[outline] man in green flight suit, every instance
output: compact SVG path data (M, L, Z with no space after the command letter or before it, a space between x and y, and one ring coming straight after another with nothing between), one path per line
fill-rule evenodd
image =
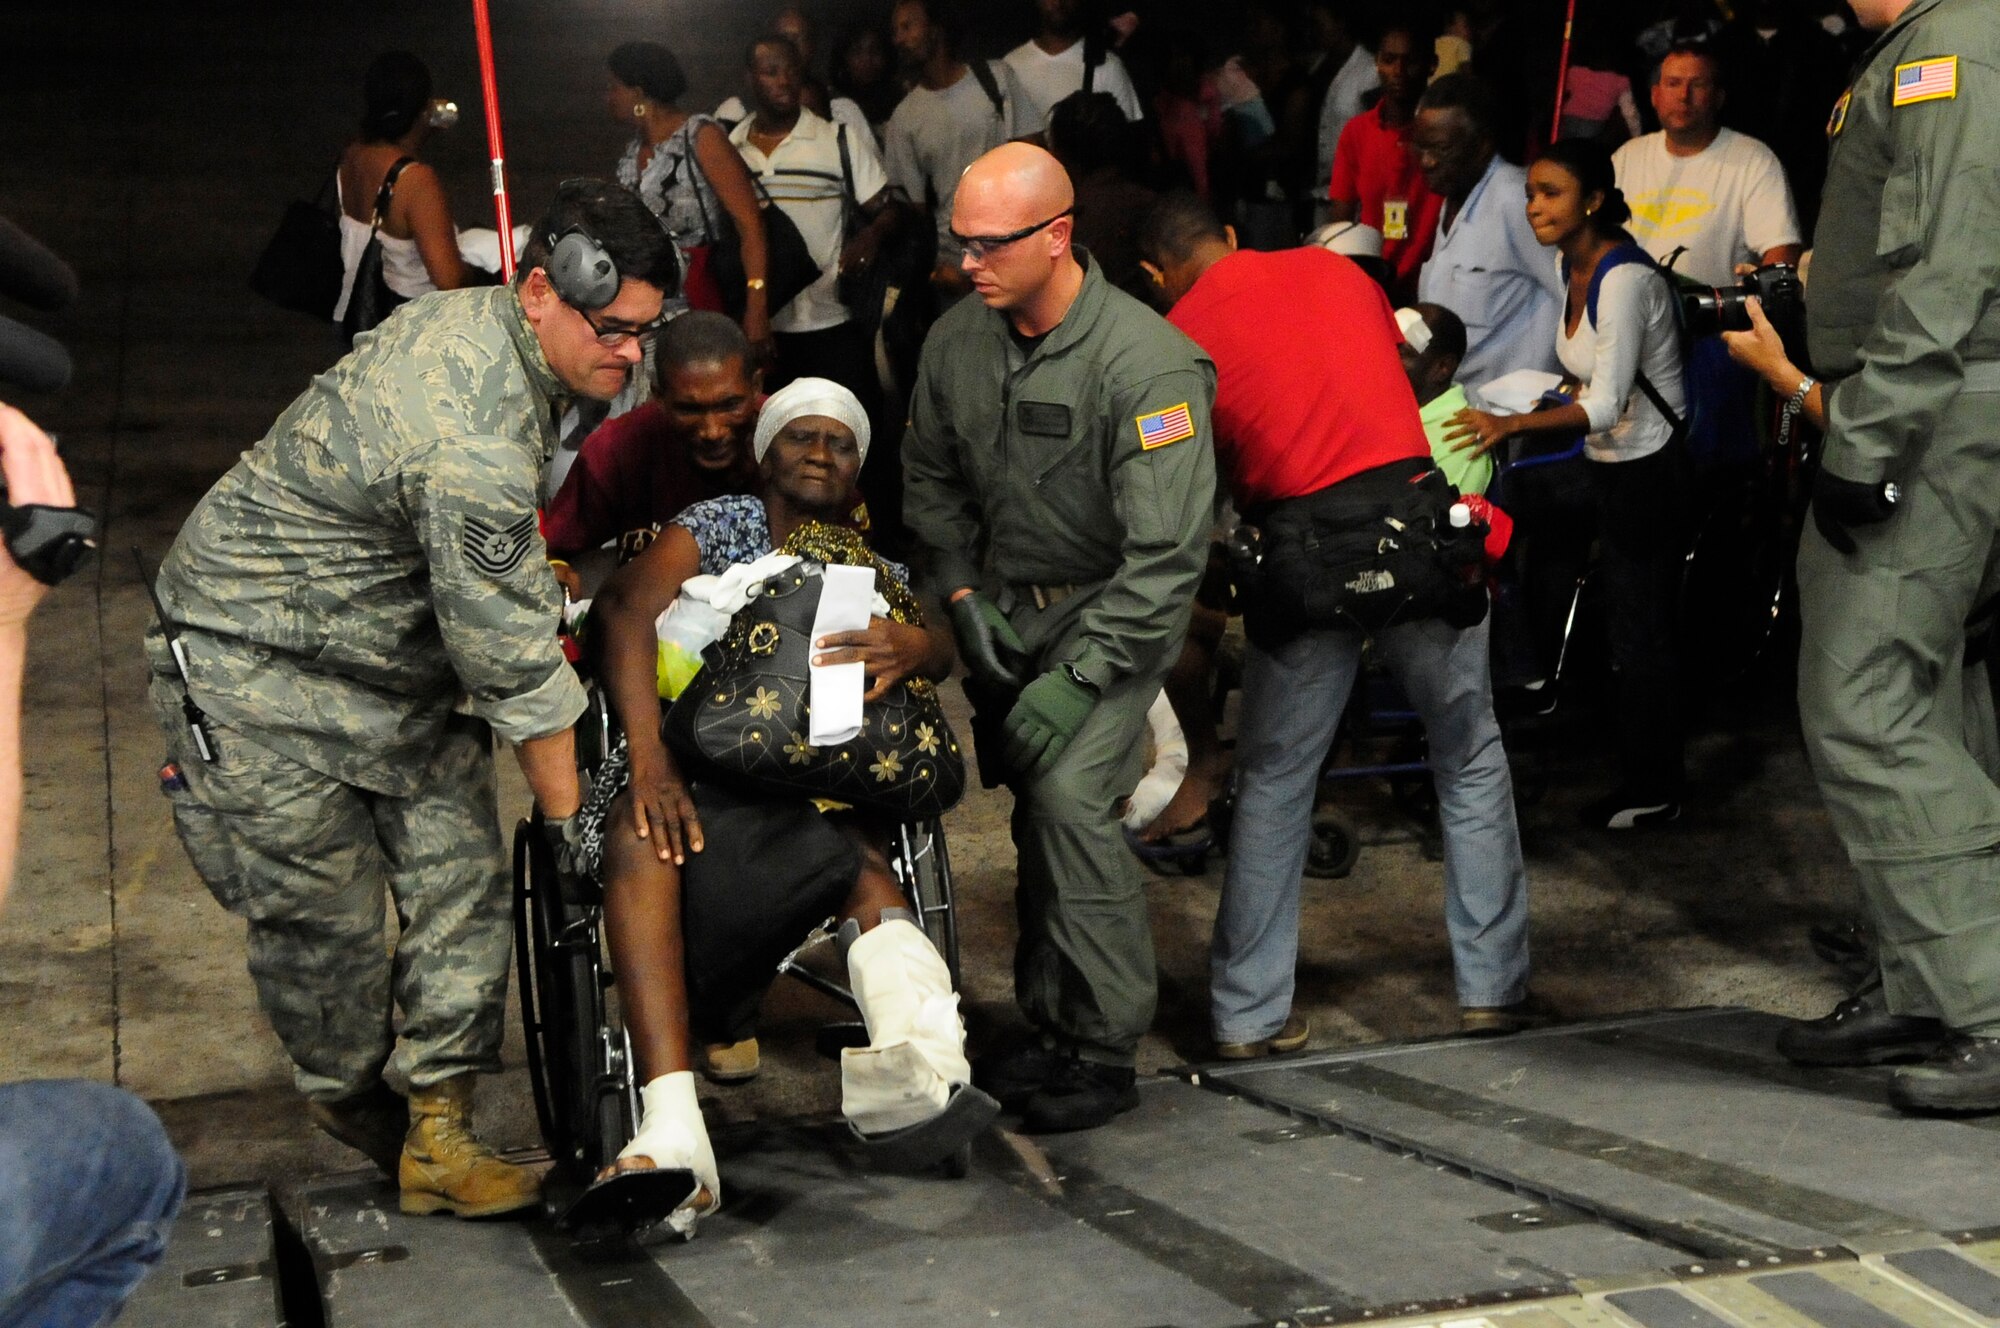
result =
M534 1174L501 1161L469 1131L473 1075L498 1068L511 933L511 897L496 808L492 734L513 743L537 804L559 838L581 802L571 731L586 698L557 641L560 595L536 523L537 490L563 405L576 395L607 401L621 389L678 278L671 242L636 194L586 180L566 185L527 245L514 284L429 295L398 311L309 387L199 503L164 560L156 587L166 629L148 633L153 703L186 786L170 789L179 837L217 900L248 920L248 967L316 1124L398 1178L404 1211L482 1216L530 1206L538 1199ZM398 1067L412 1088L407 1103L381 1077L397 1047L391 998L404 1014ZM384 951L385 893L401 922L392 962Z
M1828 437L1798 566L1805 631L1799 701L1811 758L1836 830L1855 863L1879 941L1880 979L1821 1019L1787 1027L1778 1045L1795 1062L1831 1065L1923 1059L1891 1078L1889 1100L1903 1110L2000 1110L2000 786L1990 708L1966 682L1965 624L1976 605L2000 588L2000 303L2000 133L2000 29L1991 0L1854 0L1862 24L1881 33L1830 116L1831 155L1808 295L1809 345L1815 369L1827 379Z
M936 325L923 349L905 452L906 520L926 551L930 581L945 601L975 685L1005 709L981 762L990 769L996 743L1016 799L1012 831L1018 854L1016 999L1041 1036L977 1066L976 1079L1035 1130L1089 1129L1136 1104L1134 1053L1154 1014L1157 983L1141 868L1124 843L1115 807L1139 780L1146 713L1178 655L1206 559L1215 493L1209 418L1216 373L1199 349L1155 314L1107 283L1096 263L1072 245L1073 190L1059 163L1040 148L1008 143L977 159L960 178L950 223L977 299L961 302Z

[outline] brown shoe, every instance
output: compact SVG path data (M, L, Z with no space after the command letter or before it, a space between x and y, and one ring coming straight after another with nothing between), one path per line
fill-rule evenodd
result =
M337 1141L366 1155L389 1179L396 1179L410 1117L407 1099L378 1081L369 1091L330 1102L312 1101L307 1104L308 1115L313 1124Z
M1249 1060L1269 1055L1294 1052L1305 1048L1311 1037L1310 1021L1294 1012L1288 1016L1282 1028L1269 1038L1245 1043L1216 1043L1216 1054L1221 1060Z
M463 1074L425 1088L413 1088L409 1101L410 1123L399 1162L400 1206L403 1213L418 1215L447 1211L461 1217L488 1217L532 1207L539 1202L540 1180L533 1172L503 1161L471 1132L470 1112L474 1076Z
M720 1084L740 1083L756 1077L760 1069L760 1048L755 1036L733 1043L706 1044L702 1050L702 1067L704 1076L713 1082Z
M1510 1035L1529 1028L1545 1026L1555 1021L1555 1013L1531 995L1520 1001L1504 1006L1461 1007L1461 1033L1470 1036L1489 1037Z

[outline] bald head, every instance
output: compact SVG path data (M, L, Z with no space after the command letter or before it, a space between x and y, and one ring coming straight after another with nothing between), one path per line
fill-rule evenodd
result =
M959 235L1005 235L1063 213L1074 207L1074 191L1068 175L1057 159L1043 148L1012 141L990 151L973 162L962 175L955 194L952 223Z

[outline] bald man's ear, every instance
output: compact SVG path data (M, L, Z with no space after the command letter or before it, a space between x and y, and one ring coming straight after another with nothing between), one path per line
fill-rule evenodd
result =
M1069 251L1073 242L1074 216L1070 215L1059 218L1048 226L1049 250L1051 258L1060 259Z

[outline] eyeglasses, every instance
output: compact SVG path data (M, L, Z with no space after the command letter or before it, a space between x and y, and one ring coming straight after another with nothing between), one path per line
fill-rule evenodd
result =
M954 230L947 231L949 235L975 262L983 262L995 251L1033 235L1074 212L1073 206L1042 221L1005 235L973 236L962 235Z
M664 311L661 316L640 327L609 327L599 324L589 312L579 308L575 310L593 330L600 345L608 349L620 348L635 338L646 338L654 334L670 320Z

